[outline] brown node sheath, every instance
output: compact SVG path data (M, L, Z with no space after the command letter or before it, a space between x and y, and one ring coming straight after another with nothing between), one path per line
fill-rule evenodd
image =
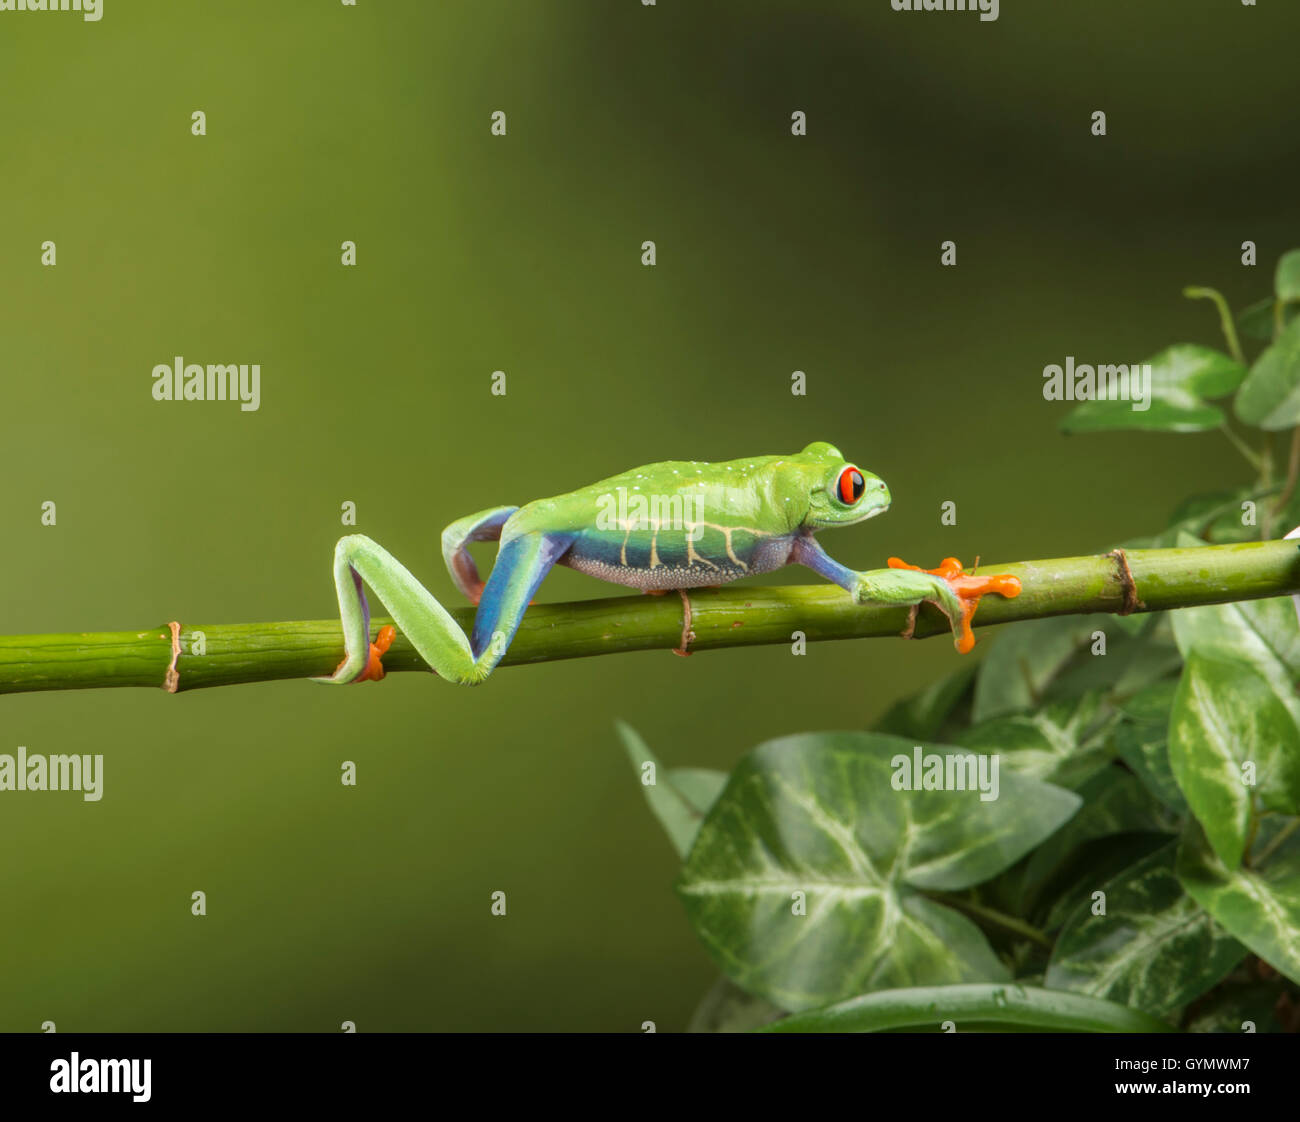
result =
M1106 555L1116 560L1120 579L1124 589L1124 606L1115 614L1126 615L1131 614L1146 607L1138 597L1136 583L1125 550L1117 548Z
M688 657L693 653L689 649L689 645L697 637L691 627L692 621L692 608L686 589L678 588L684 606L683 619L683 627L679 647L673 649L672 653L684 657Z
M178 660L181 653L180 638L181 626L178 621L171 621L167 624L171 632L171 657L166 672L164 686L165 692L176 693L179 689L179 679Z

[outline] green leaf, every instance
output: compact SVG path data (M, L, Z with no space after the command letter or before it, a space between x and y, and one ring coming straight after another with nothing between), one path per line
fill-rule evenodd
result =
M877 731L924 740L933 738L968 691L978 665L968 662L951 673L941 678L911 697L894 703L877 723Z
M1101 697L1122 696L1135 692L1162 678L1177 674L1181 670L1182 658L1174 643L1167 622L1157 615L1089 617L1098 620L1089 641L1079 647L1074 655L1047 685L1039 701L1081 700L1089 692ZM1104 637L1104 645L1097 640L1098 632Z
M619 720L616 726L633 767L640 779L647 802L662 825L678 855L684 858L690 850L705 814L725 785L727 777L723 772L704 769L687 768L665 769L634 729Z
M1187 803L1175 778L1168 758L1168 731L1170 715L1178 685L1177 678L1157 683L1133 695L1122 706L1124 718L1113 730L1112 741L1119 756L1133 771L1146 787L1166 808L1181 816L1188 811Z
M1218 857L1232 869L1241 862L1249 834L1254 800L1258 798L1266 808L1294 813L1300 809L1300 727L1264 677L1247 662L1222 660L1195 648L1188 657L1171 712L1168 749L1171 767L1193 813L1200 820Z
M1214 349L1194 344L1182 344L1169 347L1151 360L1153 394L1158 396L1169 390L1187 391L1199 397L1213 399L1229 395L1238 389L1247 373L1245 367L1231 356Z
M1295 820L1270 818L1261 829L1252 853L1255 860L1271 845L1281 841L1260 867L1230 869L1219 859L1199 823L1190 819L1177 855L1177 874L1187 892L1230 933L1291 981L1300 983L1300 830L1295 829Z
M722 976L710 988L694 1012L687 1028L689 1033L736 1033L753 1031L784 1016L784 1011L760 998L747 993Z
M1088 842L1078 848L1038 895L1027 917L1042 930L1048 932L1060 930L1079 907L1102 884L1118 875L1134 863L1168 843L1169 835L1165 833L1138 832L1114 834Z
M1065 616L1026 621L1000 633L978 669L971 719L976 725L992 718L1035 708L1052 680L1089 641L1094 630L1103 629L1112 617L1099 614L1085 617Z
M1023 887L1032 896L1063 864L1074 851L1086 843L1112 834L1146 832L1174 832L1161 815L1158 804L1137 778L1119 766L1112 765L1090 777L1077 788L1077 792L1084 801L1082 808L1071 820L1033 851L1028 860Z
M1221 427L1226 419L1223 411L1183 391L1170 390L1158 398L1153 393L1150 405L1146 410L1134 410L1131 403L1112 401L1091 401L1078 404L1060 425L1062 431L1071 435L1108 431L1146 431L1183 433L1208 431Z
M1081 804L1075 794L998 769L998 797L986 801L977 790L902 790L917 749L940 759L942 768L977 759L972 754L881 734L842 732L794 736L761 744L741 762L705 820L677 886L692 925L726 974L744 989L791 1011L809 1008L888 986L1006 980L1007 974L972 921L925 896L925 891L955 891L983 882L1012 864L1064 823ZM996 760L983 761L990 779Z
M1105 899L1105 915L1095 915L1089 901L1081 902L1056 943L1044 982L1048 988L1073 990L1114 1001L1159 1016L1175 1010L1210 989L1246 957L1246 948L1216 925L1208 913L1185 893L1175 873L1176 840L1152 853L1100 887Z
M1116 704L1124 720L1136 723L1153 723L1166 726L1179 680L1174 676L1149 685Z
M1233 981L1217 987L1213 994L1198 1004L1185 1023L1185 1031L1193 1033L1242 1033L1248 1031L1260 1033L1275 1033L1286 1031L1277 1018L1279 996L1282 992L1278 984L1255 981Z
M1156 548L1169 548L1177 545L1181 534L1185 533L1215 544L1256 540L1259 534L1258 526L1246 524L1243 519L1244 510L1243 505L1247 500L1255 502L1258 514L1259 503L1265 498L1253 487L1242 487L1234 490L1190 497L1181 504L1175 512L1168 527L1153 541Z
M1300 319L1293 321L1256 361L1235 399L1236 416L1244 422L1269 431L1291 428L1300 422Z
M1093 693L1076 700L1050 703L1035 712L995 718L970 728L960 738L964 748L1003 755L1006 764L1021 774L1074 789L1109 763L1108 734L1119 715L1103 711L1101 694Z
M956 1031L973 1030L978 1026L1000 1025L1047 1032L1169 1033L1172 1026L1145 1013L1094 997L1019 985L974 985L970 984L889 990L873 993L783 1019L767 1027L764 1032L872 1032L917 1028L945 1031L944 1022L951 1022Z
M1080 403L1066 418L1061 427L1067 433L1124 430L1191 432L1217 428L1225 421L1222 411L1203 400L1226 396L1236 390L1246 376L1246 368L1231 357L1214 349L1192 344L1180 344L1168 348L1147 361L1151 367L1150 408L1136 410L1132 401L1097 400Z
M1300 301L1300 250L1293 250L1280 257L1275 274L1275 294L1277 299L1285 303Z
M1157 725L1152 723L1125 723L1116 728L1113 741L1118 755L1131 769L1147 790L1175 815L1185 814L1189 808L1173 773L1168 754L1168 722Z
M1300 711L1294 704L1294 685L1300 674L1300 632L1295 605L1289 596L1183 609L1170 613L1175 640L1185 660L1194 649L1223 659L1245 661L1257 669L1271 684L1274 690L1296 714Z
M1264 341L1272 340L1275 328L1275 301L1271 297L1251 305L1238 316L1238 325L1243 335L1255 340ZM1283 312L1283 327L1289 325L1300 313L1300 306L1288 305Z

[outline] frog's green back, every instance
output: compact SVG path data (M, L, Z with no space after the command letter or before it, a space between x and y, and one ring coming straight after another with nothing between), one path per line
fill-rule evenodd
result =
M525 532L568 532L583 535L616 531L621 538L627 522L644 511L645 529L668 529L664 522L678 516L685 522L702 522L732 530L742 530L765 536L787 535L796 532L809 514L811 492L820 486L826 472L825 460L805 452L787 456L757 456L725 462L670 461L634 468L571 492L526 504L511 518L502 537L503 543Z

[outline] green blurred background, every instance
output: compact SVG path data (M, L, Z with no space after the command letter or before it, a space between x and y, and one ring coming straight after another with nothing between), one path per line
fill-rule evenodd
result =
M1180 298L1184 283L1215 284L1239 307L1268 293L1276 256L1299 243L1295 41L1300 11L1283 1L1005 3L995 24L968 14L894 14L886 0L805 3L476 0L472 2L108 0L99 24L71 14L0 13L0 525L4 525L5 633L137 628L168 619L220 622L329 617L335 610L329 567L341 504L448 602L456 602L437 551L441 527L468 511L560 492L645 461L785 452L825 438L889 480L896 502L888 518L825 538L835 556L856 567L980 554L989 561L1073 554L1158 528L1181 497L1245 477L1221 435L1064 438L1055 427L1068 406L1043 402L1041 368L1052 361L1137 361L1176 341L1221 344L1212 307ZM622 717L669 763L728 768L760 739L810 728L861 727L956 660L950 644L879 641L671 657L666 651L506 670L475 691L408 674L347 691L289 681L180 695L132 689L0 698L0 751L103 753L106 794L93 805L72 794L0 795L0 1030L196 1030L551 1030L680 1029L715 974L670 890L676 865L612 731ZM261 362L262 407L156 403L150 370L179 354L194 362ZM617 591L558 570L542 597L561 601ZM942 240L957 241L958 268L939 268ZM1260 267L1241 267L1242 240L1258 242ZM339 785L344 759L358 762L359 787ZM357 241L359 266L339 265L342 240ZM508 136L489 136L489 113L508 113ZM1090 135L1092 110L1108 112L1109 136ZM808 397L790 395L792 370L808 372ZM58 526L40 526L42 501L58 502ZM494 890L509 894L505 920L488 912ZM640 265L642 240L657 241L658 266ZM789 135L793 110L808 113L808 136ZM488 393L495 369L508 372L508 396ZM208 136L190 135L192 110L207 112ZM44 240L57 242L58 267L40 267ZM208 893L207 917L189 914L194 889ZM958 527L938 522L946 499L958 502Z

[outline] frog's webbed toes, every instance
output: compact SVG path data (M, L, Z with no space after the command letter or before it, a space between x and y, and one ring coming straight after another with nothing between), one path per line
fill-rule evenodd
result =
M379 630L374 641L369 644L369 652L365 669L354 679L353 683L368 681L382 681L386 674L382 661L383 655L388 651L396 635L396 629L391 625L386 625ZM343 669L347 661L346 657L336 670L336 675Z
M926 570L891 556L887 563L890 569L902 569L927 573L944 581L951 596L938 598L934 601L948 616L954 632L954 644L959 653L967 653L976 645L971 624L982 597L990 593L1013 599L1021 593L1022 585L1018 578L1008 574L980 575L965 575L961 562L955 558L945 558L937 569ZM915 620L914 615L909 622L909 635Z

